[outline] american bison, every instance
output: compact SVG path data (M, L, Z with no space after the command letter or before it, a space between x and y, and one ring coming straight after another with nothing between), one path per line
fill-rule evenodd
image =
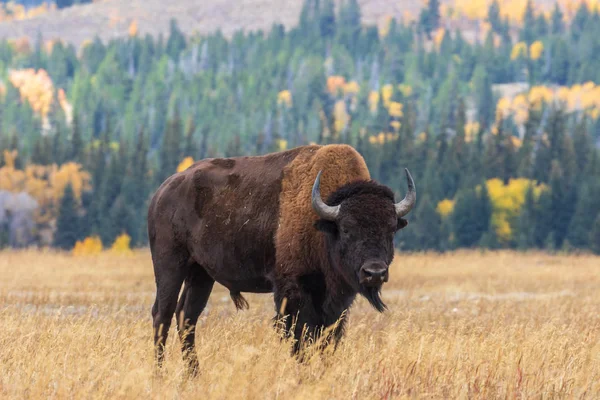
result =
M294 352L300 351L304 338L316 338L323 328L332 326L329 333L336 344L344 332L344 318L340 318L360 292L380 313L386 308L380 297L381 285L388 280L388 268L394 256L393 235L409 223L403 218L413 207L416 199L414 183L407 169L408 194L397 204L390 189L372 180L364 160L357 151L347 145L312 145L261 156L201 160L187 169L168 178L153 195L148 214L148 231L157 288L156 299L152 309L156 361L160 367L164 357L164 346L174 312L186 362L192 371L196 371L198 363L194 347L196 322L206 305L215 281L229 289L232 300L239 310L249 305L240 292L273 293L277 320L285 320L285 332L295 337ZM178 296L183 283L184 287L178 301Z

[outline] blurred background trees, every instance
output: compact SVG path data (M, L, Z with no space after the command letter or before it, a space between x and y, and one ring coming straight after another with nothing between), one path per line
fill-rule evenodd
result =
M145 216L150 195L166 177L202 158L262 154L311 143L350 143L363 154L374 177L394 189L400 198L405 191L402 169L408 167L415 177L420 195L408 228L398 235L397 247L406 250L446 250L459 247L576 249L599 251L600 139L600 59L599 10L583 2L573 12L557 6L544 13L532 2L523 2L523 7L505 7L503 2L454 2L452 7L430 0L416 19L387 19L381 27L363 25L357 0L349 0L336 7L333 1L306 0L297 27L289 30L276 24L267 32L238 33L227 39L220 32L207 36L185 36L173 20L167 37L140 36L132 23L128 36L105 43L93 38L78 49L60 41L3 40L0 45L0 246L51 245L67 249L91 236L108 248L125 233L133 246L146 246ZM99 247L93 239L88 247Z

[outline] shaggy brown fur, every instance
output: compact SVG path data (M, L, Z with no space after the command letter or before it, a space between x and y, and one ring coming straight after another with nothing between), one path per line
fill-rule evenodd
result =
M248 304L240 292L275 293L275 306L277 313L285 305L284 315L296 316L296 330L292 329L292 318L286 320L286 332L293 333L297 340L295 350L300 350L303 326L313 338L318 329L334 324L351 304L357 293L363 293L378 310L378 287L375 294L370 294L358 284L356 276L358 265L373 259L389 265L393 256L392 238L395 231L405 226L404 220L397 220L389 190L369 180L369 172L363 159L352 147L345 145L307 146L265 156L202 160L166 180L154 195L148 213L148 230L157 287L157 296L152 310L157 362L162 363L164 345L172 317L175 312L184 352L190 368L195 371L199 365L194 350L194 329L199 316L206 304L215 280L228 288L237 309L247 308ZM343 205L339 222L320 221L311 204L311 191L318 171L322 171L321 191L323 196ZM347 237L337 231L340 226L346 232L348 226L352 233ZM342 336L343 322L334 333L336 339ZM178 301L178 292L185 281L184 289Z

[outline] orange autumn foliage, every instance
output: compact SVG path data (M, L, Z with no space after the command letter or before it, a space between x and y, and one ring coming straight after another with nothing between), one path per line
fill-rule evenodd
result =
M58 207L66 186L70 184L73 189L75 197L79 200L83 191L91 188L90 184L91 178L89 173L81 169L81 165L73 162L65 163L59 167L55 164L46 166L31 164L26 166L24 170L17 169L14 164L18 154L16 150L10 151L4 150L4 157L5 164L0 170L0 189L14 193L25 192L32 196L39 204L36 217L36 221L43 223L54 219L58 213Z

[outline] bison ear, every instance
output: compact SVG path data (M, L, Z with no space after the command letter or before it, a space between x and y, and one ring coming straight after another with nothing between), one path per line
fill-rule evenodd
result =
M409 224L407 220L403 218L398 218L397 228L397 232L398 231L404 228Z
M337 226L335 222L322 219L320 219L316 221L314 225L317 230L336 236L337 236L338 232L338 230Z

